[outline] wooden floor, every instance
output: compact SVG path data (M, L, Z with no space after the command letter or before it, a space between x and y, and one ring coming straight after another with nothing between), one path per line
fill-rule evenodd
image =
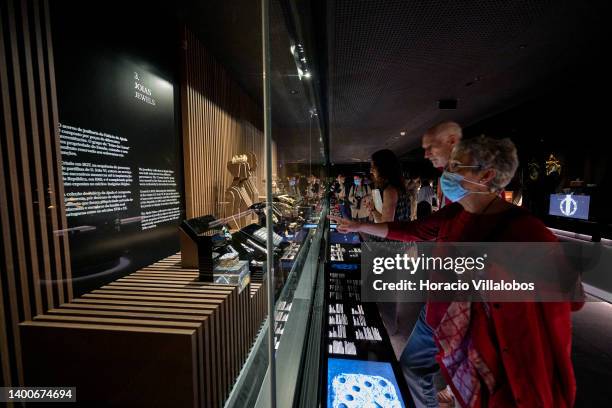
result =
M265 316L266 310L266 287L261 283L251 283L241 292L234 286L198 282L198 270L180 268L180 254L176 254L73 300L21 324L26 383L30 386L77 386L77 401L94 401L117 405L220 407L227 397Z

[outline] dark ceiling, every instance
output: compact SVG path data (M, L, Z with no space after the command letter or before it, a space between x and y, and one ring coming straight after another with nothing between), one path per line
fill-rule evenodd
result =
M338 163L366 161L373 151L387 146L401 156L419 146L422 132L439 121L455 120L464 126L469 126L485 118L518 105L550 87L563 86L564 77L581 65L603 53L602 43L607 40L605 3L585 0L565 1L535 0L421 1L387 0L271 0L272 96L273 135L278 142L280 159L285 162L303 162L318 152L318 147L309 148L309 110L314 103L308 89L320 85L323 113L328 112L331 161ZM261 107L261 25L260 2L251 0L183 0L187 5L185 17L213 52ZM309 84L298 79L294 60L288 50L293 35L305 42L309 59L319 58L322 65ZM295 3L302 29L287 26L287 5ZM436 101L449 98L458 99L457 110L439 110ZM313 10L322 10L313 16L307 15Z
M333 0L328 3L328 59L331 162L367 160L373 151L387 146L401 155L420 145L420 138L425 130L439 121L454 120L467 126L495 113L517 105L560 77L566 69L588 53L599 54L597 40L602 41L605 14L600 7L588 1L517 1L513 0L449 1L377 1ZM457 110L438 110L437 100L455 97L459 101Z

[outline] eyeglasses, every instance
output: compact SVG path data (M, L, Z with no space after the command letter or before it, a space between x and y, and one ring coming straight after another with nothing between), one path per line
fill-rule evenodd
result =
M451 172L456 172L460 169L465 168L481 169L484 167L480 164L476 165L465 165L458 161L457 161L452 160L448 162L446 169L447 170Z

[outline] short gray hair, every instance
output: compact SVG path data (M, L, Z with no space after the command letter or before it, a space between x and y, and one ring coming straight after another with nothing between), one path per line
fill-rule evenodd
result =
M462 137L462 129L460 125L456 122L452 121L446 121L438 124L428 129L425 134L433 136L434 138L438 138L442 136L448 137L448 135L454 134L459 141Z
M464 154L470 157L472 161L471 165L480 165L484 169L492 169L496 170L496 175L492 180L490 186L491 191L502 191L510 182L515 174L519 164L517 150L514 144L509 138L497 139L483 135L479 137L461 140L453 149L452 156L459 154Z

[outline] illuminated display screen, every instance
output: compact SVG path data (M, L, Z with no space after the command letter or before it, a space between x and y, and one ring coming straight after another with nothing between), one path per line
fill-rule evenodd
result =
M579 219L588 220L589 214L590 196L586 195L558 194L550 194L549 214L551 215Z
M356 360L338 359L328 358L327 395L327 408L334 408L372 407L389 408L401 408L405 407L391 364L383 362Z
M360 265L355 263L351 264L347 263L330 263L330 268L335 270L352 271L358 270L360 267Z
M358 233L353 232L345 234L337 232L330 232L330 244L360 244L360 237Z

